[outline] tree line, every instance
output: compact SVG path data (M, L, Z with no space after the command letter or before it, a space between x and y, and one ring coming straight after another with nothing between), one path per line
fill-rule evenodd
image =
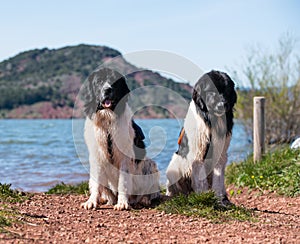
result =
M0 109L7 109L7 110L15 108L21 105L30 105L39 102L45 101L49 101L56 102L60 100L64 100L69 99L67 97L63 97L62 98L63 94L57 90L56 90L50 86L43 85L39 87L34 89L28 89L20 87L1 87L0 92Z

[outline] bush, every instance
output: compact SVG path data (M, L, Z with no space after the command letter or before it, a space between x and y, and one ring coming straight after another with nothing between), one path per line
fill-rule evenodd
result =
M244 87L238 91L239 98L237 105L237 117L246 125L248 132L252 134L253 96L266 96L266 143L288 143L300 135L300 104L300 57L296 54L295 49L296 43L292 37L285 35L279 41L278 51L270 54L258 47L252 48L246 60L244 67L242 67L243 75L239 75L236 71L236 80L244 80Z

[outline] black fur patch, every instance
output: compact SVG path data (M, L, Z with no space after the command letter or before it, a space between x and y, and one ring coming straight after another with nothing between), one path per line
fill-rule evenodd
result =
M113 158L113 146L112 139L110 134L108 134L107 137L107 149L111 159Z
M134 130L135 134L134 141L133 150L134 148L135 157L135 161L137 164L143 160L146 154L146 151L144 141L145 137L141 128L132 120L132 126Z

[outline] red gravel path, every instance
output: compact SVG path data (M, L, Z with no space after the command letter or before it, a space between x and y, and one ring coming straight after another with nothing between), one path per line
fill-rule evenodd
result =
M88 198L84 196L72 195L59 196L55 195L35 194L31 199L21 203L9 204L22 214L21 222L7 228L8 233L0 233L0 243L204 243L221 243L300 243L300 197L294 198L288 198L266 193L262 195L256 192L248 193L245 189L242 194L231 197L231 201L237 205L242 205L248 208L256 209L258 222L240 222L236 221L220 224L215 224L206 219L167 214L151 209L124 211L115 211L110 207L103 207L97 210L89 211L79 208L80 204Z

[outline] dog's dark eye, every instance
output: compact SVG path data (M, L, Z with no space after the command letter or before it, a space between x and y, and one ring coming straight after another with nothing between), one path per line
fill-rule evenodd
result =
M215 92L206 92L205 95L205 100L207 104L211 103L213 101L211 100L215 100L216 95Z

